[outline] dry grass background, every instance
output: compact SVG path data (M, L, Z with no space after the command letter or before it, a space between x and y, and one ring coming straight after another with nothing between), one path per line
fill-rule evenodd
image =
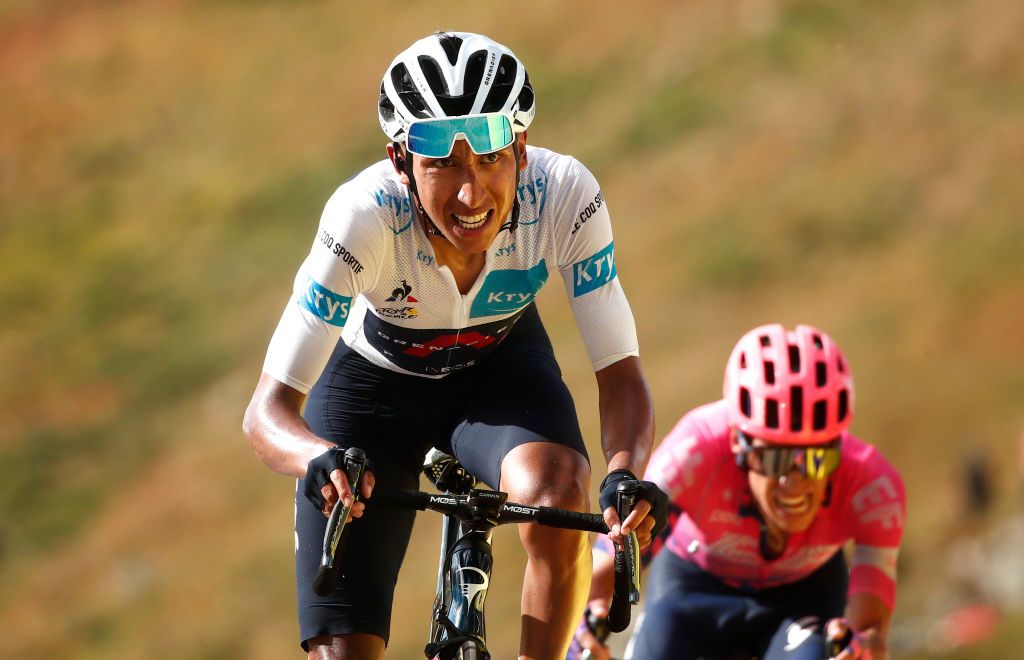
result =
M809 322L828 329L843 345L858 377L857 433L881 446L906 475L911 500L898 622L935 616L944 550L960 526L957 463L967 452L985 447L996 458L997 518L1020 508L1016 440L1024 425L1024 227L1021 223L1024 89L1023 6L1009 0L832 3L808 1L525 3L497 10L478 2L408 2L390 7L321 2L15 1L0 10L0 532L0 657L286 657L296 654L291 555L291 482L264 469L246 446L238 425L296 266L309 246L322 204L336 185L384 152L373 109L379 76L398 48L436 28L482 31L514 48L530 67L540 109L530 141L580 157L601 179L613 215L620 272L638 323L645 367L656 398L661 433L686 409L716 396L727 351L742 332L761 321ZM422 515L401 580L391 657L416 658L423 643L435 569L436 520ZM540 302L594 456L598 456L594 380L562 293L549 286ZM522 554L512 530L501 530L489 610L496 657L514 655ZM1021 643L1010 617L994 641L962 657L1004 657Z

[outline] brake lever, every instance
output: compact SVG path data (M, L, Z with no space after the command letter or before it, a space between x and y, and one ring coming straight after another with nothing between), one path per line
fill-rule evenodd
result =
M344 547L345 532L349 515L354 504L360 499L359 486L366 467L367 457L362 449L352 447L346 450L344 457L344 469L353 497L351 504L346 505L340 497L333 507L325 532L321 562L312 584L313 590L317 595L325 596L331 592L336 584L340 568L338 557Z

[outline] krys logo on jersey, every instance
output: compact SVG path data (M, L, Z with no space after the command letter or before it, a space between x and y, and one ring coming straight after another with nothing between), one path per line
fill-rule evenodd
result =
M528 270L507 269L490 271L485 279L471 306L470 317L475 318L515 312L532 302L548 276L546 263L544 259Z
M412 218L411 203L408 196L397 196L384 189L379 189L374 192L374 197L379 208L387 208L394 215L389 227L394 234L400 234L410 227L412 223Z
M309 277L306 285L299 295L298 303L308 311L326 322L339 327L344 326L351 307L352 298L343 296L333 292Z
M519 222L520 226L527 226L537 223L544 211L547 199L547 172L541 171L535 178L521 182L517 190L517 194L521 207Z
M614 244L613 242L590 257L574 263L572 268L573 278L573 297L580 297L603 286L614 279L617 274L614 258Z

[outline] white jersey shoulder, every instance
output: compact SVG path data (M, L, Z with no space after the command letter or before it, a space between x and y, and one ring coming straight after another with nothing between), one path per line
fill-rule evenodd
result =
M517 193L521 211L514 231L508 219L487 252L485 266L470 290L463 296L448 268L438 263L428 238L413 212L409 193L387 160L374 164L338 188L326 204L313 245L296 278L293 299L286 308L270 346L264 371L305 393L316 380L340 337L353 349L380 367L425 377L439 377L477 364L495 349L525 311L553 272L561 275L591 359L597 369L637 352L634 322L617 278L610 220L604 197L594 176L577 159L530 146Z

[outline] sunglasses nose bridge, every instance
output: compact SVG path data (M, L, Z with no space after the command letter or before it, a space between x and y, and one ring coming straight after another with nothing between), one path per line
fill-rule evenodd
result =
M794 484L800 484L809 478L804 469L795 463L793 463L786 469L781 472L775 479L780 486L785 487Z

